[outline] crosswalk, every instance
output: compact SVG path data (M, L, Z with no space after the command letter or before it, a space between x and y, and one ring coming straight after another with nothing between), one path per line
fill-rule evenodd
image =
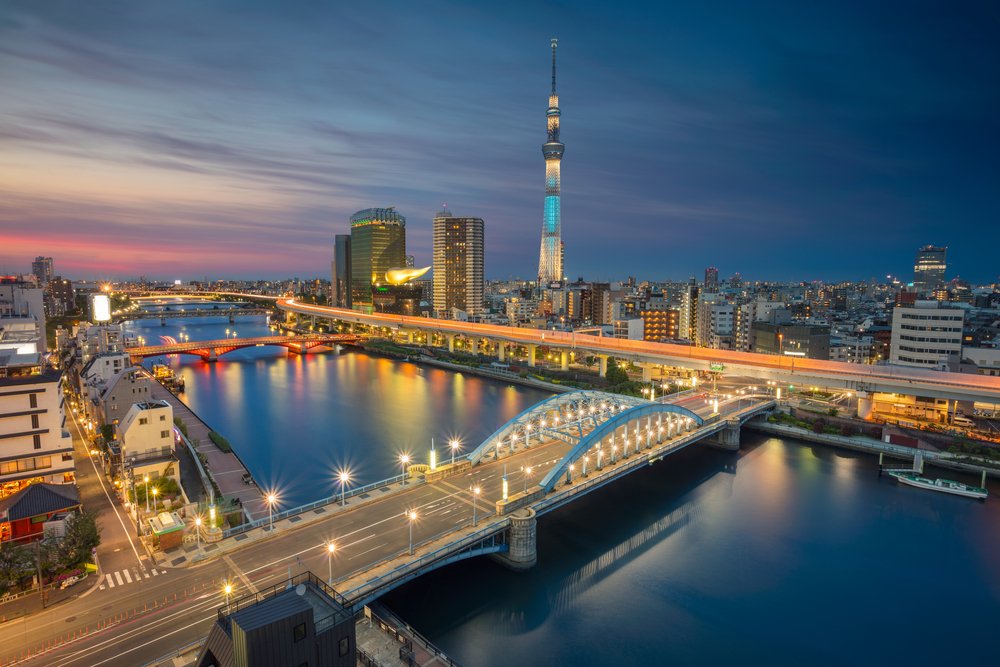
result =
M144 579L165 575L166 571L154 569L139 572L141 571L137 568L127 568L110 573L104 575L103 581L99 587L100 591L109 588L113 588L139 582Z

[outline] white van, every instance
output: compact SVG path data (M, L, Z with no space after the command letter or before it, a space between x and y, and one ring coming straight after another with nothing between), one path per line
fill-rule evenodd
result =
M975 426L975 423L970 419L963 416L959 415L953 417L952 421L953 425L968 428Z

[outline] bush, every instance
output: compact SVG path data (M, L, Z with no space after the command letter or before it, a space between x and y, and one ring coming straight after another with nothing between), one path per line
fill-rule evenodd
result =
M825 432L826 423L824 420L820 419L813 422L812 427L812 431L817 434Z
M188 429L186 423L178 416L176 416L172 419L177 427L186 438L188 437Z
M209 439L223 452L232 452L232 446L225 437L215 431L209 431Z
M836 407L831 407L827 412L828 415L832 417L837 417L839 411Z

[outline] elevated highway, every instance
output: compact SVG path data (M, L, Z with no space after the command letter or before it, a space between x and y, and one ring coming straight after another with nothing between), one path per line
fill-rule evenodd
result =
M454 337L489 340L500 344L500 357L505 356L504 345L527 346L530 358L536 348L544 348L563 352L564 367L570 351L600 357L602 369L608 356L626 360L647 367L662 365L698 371L719 370L724 373L774 381L782 385L831 387L863 392L881 392L962 401L978 401L1000 405L1000 377L944 372L889 365L867 365L721 350L672 344L628 340L567 332L551 331L427 318L363 312L301 303L293 299L277 299L278 308L289 313L334 321Z

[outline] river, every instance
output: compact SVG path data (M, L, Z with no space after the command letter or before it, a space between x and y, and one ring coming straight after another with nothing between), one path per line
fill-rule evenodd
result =
M994 497L984 503L907 488L877 476L876 458L744 432L740 453L690 448L538 521L538 566L516 574L485 558L459 563L429 574L386 597L387 604L465 666L496 667L515 665L750 664L791 665L938 664L972 660L996 664L995 625L1000 616L1000 503ZM171 361L188 382L184 401L230 440L257 478L275 482L289 506L333 493L332 470L348 464L362 483L394 474L401 449L425 458L430 438L460 437L466 447L478 442L499 424L546 395L534 390L355 353L288 358L277 348L253 348L225 355L214 365L190 358ZM266 334L264 322L230 324L194 320L142 321L131 326L153 344L158 336L188 332L191 338L223 338L225 328L236 328L240 337Z

